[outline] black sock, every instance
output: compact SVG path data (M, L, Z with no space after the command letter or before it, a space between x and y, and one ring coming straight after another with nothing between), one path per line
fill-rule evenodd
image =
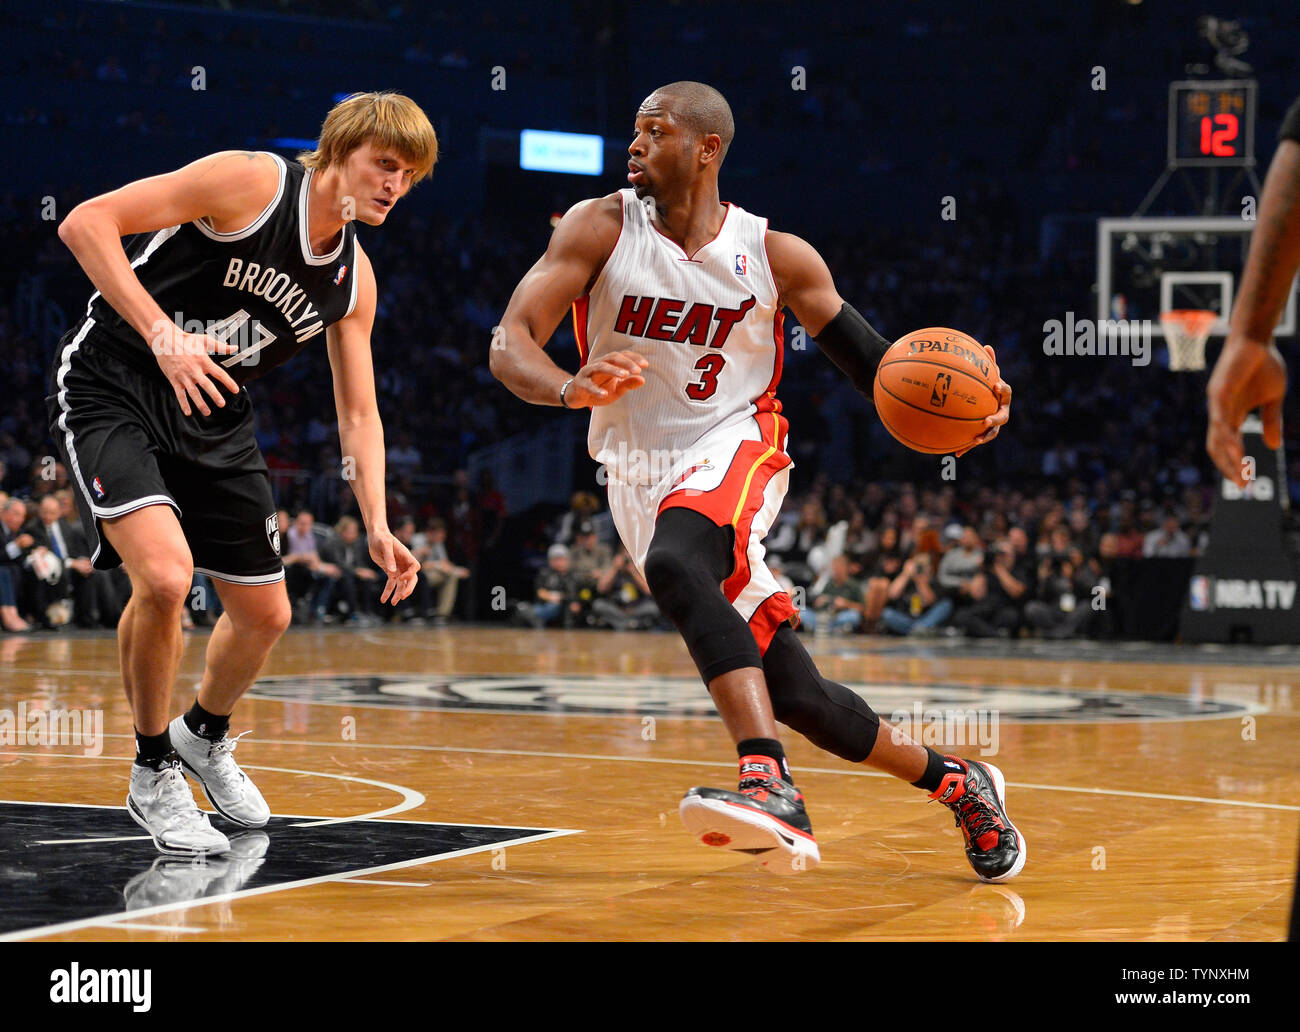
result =
M920 779L912 783L916 787L932 793L939 788L945 775L951 773L960 773L961 768L945 756L926 746L928 757L927 768Z
M196 701L191 708L183 717L184 722L191 732L211 741L219 741L226 733L229 727L230 719L229 715L222 716L209 713Z
M775 761L781 774L782 779L793 784L787 760L782 745L775 739L756 738L740 741L737 746L738 756L742 759L747 756L754 755L770 758Z
M156 770L171 759L173 750L168 728L164 730L160 735L151 736L142 734L137 729L135 733L137 753L134 764Z

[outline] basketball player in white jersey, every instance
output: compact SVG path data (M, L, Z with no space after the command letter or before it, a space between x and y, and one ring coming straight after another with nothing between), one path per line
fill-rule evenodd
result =
M966 838L968 859L981 879L998 882L1017 875L1025 860L1024 839L1006 816L1002 774L988 764L939 755L884 724L857 694L821 676L792 629L797 610L765 565L763 539L780 509L793 463L786 451L787 425L775 393L781 375L782 311L787 306L860 391L870 397L878 363L888 345L838 294L824 261L807 242L769 229L765 220L719 199L718 172L734 131L731 111L720 93L703 84L681 81L654 91L637 112L626 190L578 203L560 220L546 253L519 283L492 343L491 370L512 392L532 403L592 409L589 450L607 468L610 506L619 533L665 615L678 627L739 753L739 791L693 788L680 804L685 826L703 843L756 855L773 872L790 873L814 867L820 857L800 793L794 786L775 725L778 720L845 760L869 764L911 782L952 808ZM557 367L541 350L571 305L583 363L574 376ZM991 440L1008 418L1010 387L999 382L1002 405L970 447Z
M346 97L327 115L316 151L290 163L271 153L222 152L88 200L67 215L58 232L96 288L84 316L60 344L47 403L51 429L80 493L82 518L98 569L126 566L133 594L117 626L123 682L134 719L136 744L126 808L164 854L190 856L225 853L231 844L197 807L182 771L193 775L216 810L234 824L255 829L268 823L270 811L260 792L234 760L229 717L291 619L268 469L256 443L251 402L243 384L287 361L306 345L328 349L343 454L355 458L354 492L368 531L371 556L389 575L382 598L396 603L414 588L420 565L390 532L386 517L383 437L369 346L377 299L374 273L356 238L354 221L380 226L393 206L436 163L437 137L419 105L399 94L369 93ZM183 653L180 619L195 569L213 578L224 609L209 640L201 686L189 712L170 719L171 691ZM220 327L243 329L237 345Z

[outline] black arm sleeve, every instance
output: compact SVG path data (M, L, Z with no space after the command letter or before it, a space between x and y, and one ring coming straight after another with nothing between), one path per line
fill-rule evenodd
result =
M821 350L849 379L858 391L868 397L872 396L876 373L881 360L890 346L851 305L844 303L839 313L832 319L815 339Z
M1279 142L1287 139L1300 142L1300 99L1296 100L1288 110L1284 118L1279 134Z

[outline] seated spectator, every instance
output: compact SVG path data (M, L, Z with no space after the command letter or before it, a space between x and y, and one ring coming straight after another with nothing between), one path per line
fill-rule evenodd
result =
M896 526L889 524L881 528L877 541L877 549L870 558L863 562L863 570L866 581L863 629L869 633L875 633L883 610L888 600L888 590L891 583L901 570L904 563L904 555L900 547L899 534Z
M469 577L470 571L465 567L452 563L446 547L447 529L444 520L436 518L431 520L425 533L414 537L412 543L412 553L421 561L422 579L426 596L435 590L438 594L436 608L432 607L426 597L422 606L423 611L437 626L445 625L449 620L454 609L460 581Z
M953 620L963 612L983 600L987 589L986 581L983 575L984 557L983 543L974 527L951 525L945 532L945 536L956 539L956 543L945 552L939 562L936 579L940 592L953 603Z
M313 513L302 509L294 518L287 531L287 548L282 544L286 584L296 623L305 623L324 618L332 582L321 569L318 538L315 530Z
M1177 515L1172 512L1166 512L1161 526L1147 534L1143 541L1142 553L1143 557L1181 558L1190 556L1192 552L1191 540L1181 527Z
M46 550L59 560L62 569L57 580L40 588L37 614L45 612L50 604L70 599L72 603L72 617L80 628L90 628L98 624L115 628L122 609L110 577L92 568L88 543L81 525L63 517L63 503L59 495L47 495L39 502L37 518L29 523L26 529L34 541L33 550Z
M633 630L649 628L659 621L660 612L641 573L637 570L625 548L620 547L619 552L599 574L595 586L596 595L591 607L593 616L615 630Z
M320 569L332 582L331 596L343 610L349 623L368 623L373 621L373 604L379 589L387 581L370 559L366 537L360 533L360 522L352 516L342 516L335 527L335 534L319 545Z
M547 554L547 565L539 571L535 584L535 597L533 601L521 603L518 608L519 616L535 628L541 628L558 622L567 627L575 627L583 606L577 598L577 588L570 570L570 555L568 547L557 543L549 547Z
M816 632L821 626L837 634L847 634L857 629L862 622L865 606L863 584L850 576L850 562L847 556L841 554L830 559L829 576L819 592L814 595L811 609L802 615L802 621L810 632Z
M384 617L390 621L399 620L405 623L424 624L424 614L428 611L431 597L429 583L425 573L422 569L416 572L416 582L411 594L395 606L383 606ZM404 515L397 519L392 528L393 536L411 552L418 562L431 554L426 544L421 544L422 536L417 535L415 521L410 515Z
M26 521L26 505L21 499L7 498L0 509L0 589L0 623L7 632L22 632L30 630L30 625L21 615L19 609L23 587L24 564L27 553L35 543L33 536L21 529Z
M578 523L575 529L574 540L570 548L570 564L573 575L581 581L589 580L594 583L601 574L609 568L614 559L613 553L609 546L599 541L594 523L590 520L583 520Z
M1018 556L1014 545L1008 537L996 543L981 575L984 581L984 595L954 615L952 623L970 637L1015 637L1022 623L1024 604L1030 599L1033 582L1032 568L1027 557Z
M952 613L953 606L951 600L940 595L933 586L934 570L933 551L918 550L904 562L902 569L888 587L888 603L881 615L881 621L889 632L900 635L921 634L932 632L944 623Z
M1079 636L1093 615L1087 592L1096 579L1086 567L1078 550L1072 548L1068 528L1059 525L1052 533L1050 545L1052 550L1039 561L1037 597L1027 602L1025 608L1025 620L1047 638L1059 639Z

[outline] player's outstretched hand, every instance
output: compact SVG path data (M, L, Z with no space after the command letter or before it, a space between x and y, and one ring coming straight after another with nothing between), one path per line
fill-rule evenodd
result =
M1218 358L1207 386L1209 417L1206 446L1212 460L1223 475L1241 488L1246 484L1243 466L1244 451L1241 428L1246 415L1256 408L1261 408L1264 442L1271 449L1281 448L1282 440L1282 403L1286 390L1286 365L1273 343L1250 340L1239 334L1230 333Z
M610 404L628 391L644 385L645 380L640 371L649 366L648 360L637 352L619 350L581 367L565 395L565 404L571 408L591 407Z
M1009 419L1012 390L1009 384L999 378L997 389L1000 406L997 412L986 418L984 423L985 429L971 444L955 453L956 457L961 457L974 447L991 442L998 434L1001 427L1007 423ZM995 352L991 346L983 345L991 360L996 364Z
M218 407L224 407L227 401L217 383L237 395L239 387L228 373L212 359L211 355L228 355L238 352L237 344L222 342L208 335L188 333L173 324L167 324L150 344L162 371L173 387L182 410L187 417L192 414L191 402L203 416L209 416L211 411L204 397L205 392Z
M410 595L415 587L420 569L420 564L401 541L397 539L386 529L371 531L368 539L370 556L387 576L387 581L379 601L395 605Z

